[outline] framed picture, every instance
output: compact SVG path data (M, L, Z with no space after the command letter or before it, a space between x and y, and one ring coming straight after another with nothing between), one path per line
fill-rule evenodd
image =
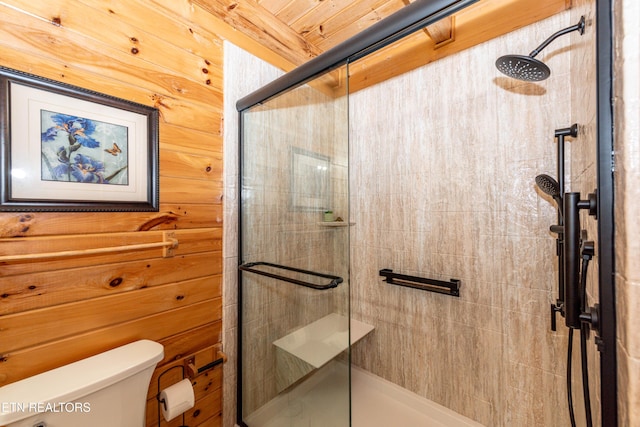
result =
M0 211L159 211L158 148L158 111L154 108L10 69L0 67L0 134L1 150L0 173Z
M330 158L321 154L309 151L296 147L292 147L291 199L293 210L323 211L330 208Z

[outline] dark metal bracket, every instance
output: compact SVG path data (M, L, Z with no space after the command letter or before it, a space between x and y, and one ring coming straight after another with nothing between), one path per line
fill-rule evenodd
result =
M584 263L584 259L581 265L581 247L583 242L580 224L580 210L588 210L589 214L597 218L597 189L589 195L587 200L581 200L579 192L564 193L564 270L559 274L564 274L564 310L566 327L580 329L582 322L580 318L582 311L580 289L580 283L583 273L581 274L580 268ZM595 251L591 243L588 252L592 256Z
M451 278L449 282L395 273L390 269L383 269L379 271L380 276L385 277L385 282L390 284L408 287L442 294L459 297L460 280Z
M342 277L311 271L265 262L254 262L242 264L238 268L239 270L246 271L302 286L318 290L325 290L337 287L343 281ZM296 273L300 273L327 279L330 280L325 284L318 284L262 270L255 268L261 266L270 267Z

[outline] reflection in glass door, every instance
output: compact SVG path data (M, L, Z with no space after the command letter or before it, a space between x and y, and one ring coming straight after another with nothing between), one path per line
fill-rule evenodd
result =
M241 167L239 300L240 308L240 359L241 417L244 424L251 427L294 426L305 427L350 426L349 347L349 294L348 129L346 85L338 77L346 75L343 69L323 76L242 113Z

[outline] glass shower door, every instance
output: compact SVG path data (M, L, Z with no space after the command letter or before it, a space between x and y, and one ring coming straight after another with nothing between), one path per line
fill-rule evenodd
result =
M337 427L350 425L349 346L349 263L347 90L340 77L347 74L340 70L323 76L242 113L241 167L239 301L240 417L245 425L253 427L298 426Z

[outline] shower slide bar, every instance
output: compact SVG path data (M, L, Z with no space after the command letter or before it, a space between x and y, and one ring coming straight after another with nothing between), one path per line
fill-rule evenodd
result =
M343 281L342 277L300 269L266 262L253 262L243 264L238 267L239 270L246 271L284 281L298 285L318 290L325 290L337 287ZM313 283L309 281L301 280L272 272L262 270L256 267L262 267L284 270L290 272L303 274L326 279L330 279L328 283L322 284Z
M386 277L384 281L390 284L408 287L442 294L459 297L460 280L451 278L449 282L438 280L406 275L392 272L394 271L390 269L383 269L379 271L380 276Z

